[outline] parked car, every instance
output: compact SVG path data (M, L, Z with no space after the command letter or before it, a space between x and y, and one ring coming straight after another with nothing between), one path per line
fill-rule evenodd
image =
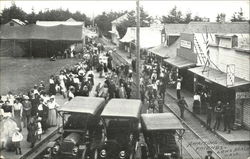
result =
M93 158L96 159L134 159L134 157L139 138L139 123L141 107L141 101L133 99L111 99L107 104L102 112L101 116L103 123L104 129L103 134L104 138L102 144L96 147Z
M178 118L173 114L171 113L156 113L152 114L141 114L142 126L142 130L146 144L147 144L148 150L149 158L156 159L179 159L181 155L180 150L176 142L176 133L180 138L184 134L185 130Z
M101 142L102 129L99 124L100 120L100 115L105 105L105 101L103 98L91 97L76 97L64 105L59 109L59 113L62 118L61 136L59 140L55 141L49 143L47 147L47 152L44 156L44 158L61 158L65 159L67 158L82 159L89 158L91 150L91 146L97 141Z

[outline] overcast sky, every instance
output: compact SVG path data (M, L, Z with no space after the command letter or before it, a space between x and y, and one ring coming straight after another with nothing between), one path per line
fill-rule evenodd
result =
M193 13L193 16L196 15L203 17L207 17L210 18L210 21L215 21L218 13L226 13L226 20L229 21L235 11L239 11L242 7L245 18L249 19L249 4L250 6L249 0L219 1L212 0L208 1L186 1L188 0L176 1L171 0L169 1L165 0L161 1L148 1L150 0L145 1L141 0L140 5L144 7L145 11L146 11L152 16L158 16L167 15L171 9L175 6L184 13L191 12ZM105 0L99 1L47 1L41 1L43 0L35 1L23 1L15 1L16 5L22 8L25 12L30 13L33 7L36 13L41 10L62 8L63 9L68 9L73 12L78 11L84 13L88 16L92 18L92 17L102 13L103 11L107 12L113 10L113 11L130 10L135 9L136 3L135 1L103 1ZM4 1L0 0L0 12L6 7L11 7L11 1Z

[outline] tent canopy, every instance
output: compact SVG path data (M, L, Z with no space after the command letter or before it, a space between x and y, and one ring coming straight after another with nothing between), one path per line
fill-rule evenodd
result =
M60 25L49 27L40 26L33 24L32 25L28 25L19 27L7 27L5 26L1 27L0 35L0 39L9 40L11 39L16 40L28 40L33 39L46 40L57 41L55 40L75 41L81 41L82 37L82 25L76 26L72 26Z
M151 48L157 46L161 44L161 28L153 27L140 27L140 48L145 48L143 49ZM136 40L136 28L134 27L128 27L125 36L119 41L124 42L131 42Z

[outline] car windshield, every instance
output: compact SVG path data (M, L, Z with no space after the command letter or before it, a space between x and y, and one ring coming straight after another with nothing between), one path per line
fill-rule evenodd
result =
M64 129L86 129L88 120L88 114L78 113L66 113L68 114L64 114Z
M103 121L105 121L107 137L108 140L115 140L119 143L123 145L124 144L126 144L129 140L132 133L133 135L133 130L134 124L133 120L125 118L111 119L107 118Z

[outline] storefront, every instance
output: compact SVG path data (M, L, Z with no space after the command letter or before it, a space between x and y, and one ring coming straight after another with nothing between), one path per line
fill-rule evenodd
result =
M182 89L185 89L189 91L189 92L193 92L193 78L194 80L193 74L188 71L189 68L192 68L196 66L197 60L197 54L194 53L194 43L193 38L194 40L194 35L192 34L181 33L181 35L178 41L179 45L180 43L180 48L177 48L176 51L176 56L171 58L165 59L164 61L165 63L171 65L175 70L176 68L177 76L180 75L183 77L182 84Z
M222 103L230 102L230 104L232 104L234 112L232 118L236 127L241 127L243 126L249 129L250 129L250 122L249 118L250 118L249 112L250 104L250 82L240 78L236 77L234 77L233 82L229 84L228 79L229 78L227 74L213 68L206 68L206 70L202 67L195 67L188 70L193 73L194 79L193 78L194 84L194 91L196 91L202 88L206 88L211 94L211 103L214 107L216 104L218 100L222 101Z

